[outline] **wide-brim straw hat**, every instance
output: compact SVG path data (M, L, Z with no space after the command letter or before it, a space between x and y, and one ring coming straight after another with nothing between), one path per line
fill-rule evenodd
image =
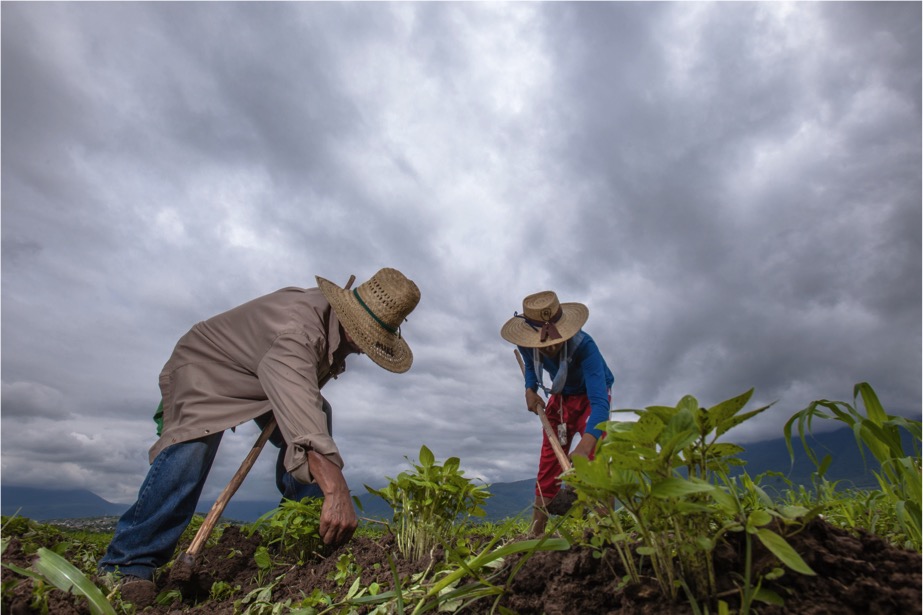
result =
M420 292L417 286L396 269L382 268L370 279L352 290L342 288L320 276L316 276L319 287L333 308L337 317L346 331L363 353L369 356L375 363L391 372L402 373L409 369L413 360L412 352L401 334L401 325L420 300Z
M588 319L588 308L583 304L574 302L560 303L554 291L543 291L527 296L523 301L523 314L518 313L503 325L500 333L504 339L516 345L531 348L541 348L565 341L577 334Z

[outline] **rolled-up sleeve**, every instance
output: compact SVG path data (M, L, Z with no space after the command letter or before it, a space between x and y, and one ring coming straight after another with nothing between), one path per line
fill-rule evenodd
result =
M323 400L320 393L317 374L318 365L326 350L324 341L299 332L280 334L257 366L257 376L271 404L275 418L288 446L284 462L286 469L298 481L305 484L314 482L307 459L307 453L312 450L324 456L342 469L344 463L338 449L327 428L326 417L322 409Z

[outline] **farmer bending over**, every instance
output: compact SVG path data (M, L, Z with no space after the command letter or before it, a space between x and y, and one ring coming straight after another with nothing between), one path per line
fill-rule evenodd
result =
M546 404L537 392L540 387L548 397L546 415L565 452L569 451L575 435L580 434L581 438L569 457L577 455L592 458L602 431L596 426L609 420L611 389L614 378L592 337L581 329L588 318L588 307L579 303L560 303L556 294L550 290L526 296L523 302L523 314L517 314L503 325L500 336L517 346L524 357L525 397L527 409L534 413L545 412ZM543 440L539 463L530 536L539 536L544 532L547 519L546 505L561 489L560 475L563 470L543 429ZM543 370L548 372L552 382L550 388L543 385Z
M312 492L304 486L317 484L324 497L318 531L325 544L338 545L349 540L357 526L357 517L342 470L344 462L329 430L329 406L319 392L325 383L343 372L348 354L365 354L384 369L398 373L409 370L413 353L401 335L400 326L421 298L417 286L397 270L385 268L353 290L347 290L317 276L318 288L284 288L196 324L179 341L159 377L162 400L162 435L149 451L151 465L136 501L119 521L113 538L98 566L102 574L117 572L123 593L153 598L155 569L169 561L185 528L192 518L224 431L254 419L263 425L273 416L277 423L275 442L281 446L277 483L284 496L294 500Z

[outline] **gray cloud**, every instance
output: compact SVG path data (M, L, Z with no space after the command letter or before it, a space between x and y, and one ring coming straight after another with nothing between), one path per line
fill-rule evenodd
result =
M408 374L390 375L361 357L325 392L335 408L335 431L353 490L398 474L426 443L440 458L459 456L468 474L492 481L523 480L534 475L541 426L523 407L519 370L498 329L529 293L548 288L591 308L588 326L615 374L614 408L673 403L690 393L707 406L754 387L753 406L776 402L771 410L731 434L742 442L779 436L784 420L816 398L849 399L855 382L870 381L889 412L918 417L921 367L921 112L920 5L912 3L277 3L6 3L2 23L2 283L3 477L7 482L86 487L112 500L131 501L146 470L159 372L178 338L197 321L284 286L313 286L315 274L343 284L351 273L363 280L385 265L399 268L420 285L424 298L403 329L416 357ZM225 436L204 497L217 495L252 444L257 429L247 425ZM273 453L265 452L237 497L274 499Z

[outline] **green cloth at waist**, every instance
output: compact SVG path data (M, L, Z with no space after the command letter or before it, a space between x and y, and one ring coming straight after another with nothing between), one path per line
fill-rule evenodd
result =
M154 414L153 419L156 425L156 434L159 438L162 434L163 426L163 401L161 400Z

